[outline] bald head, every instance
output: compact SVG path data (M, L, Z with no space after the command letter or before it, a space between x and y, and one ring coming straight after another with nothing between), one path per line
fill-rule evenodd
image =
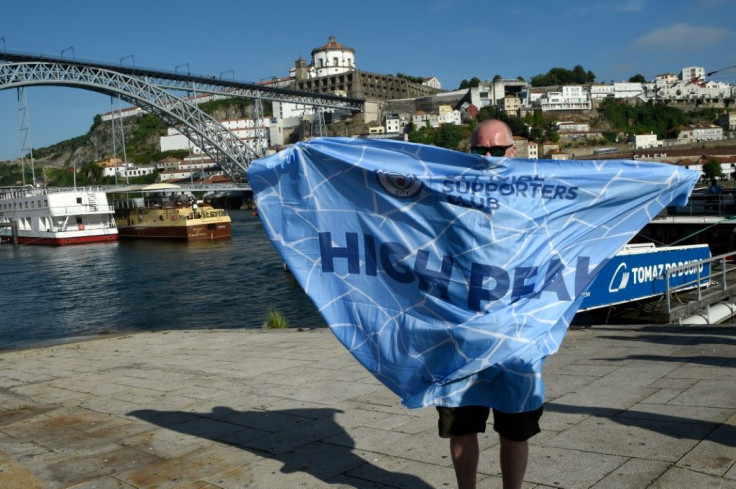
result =
M501 121L496 119L489 119L482 122L476 127L471 136L471 146L505 146L513 143L513 135L511 130L508 125Z

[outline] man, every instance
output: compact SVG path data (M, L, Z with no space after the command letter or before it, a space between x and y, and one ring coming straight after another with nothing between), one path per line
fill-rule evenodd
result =
M476 485L476 478L479 455L479 449L477 433L484 432L490 409L484 406L467 406L451 408L437 406L439 416L438 429L441 437L450 439L450 450L459 489L474 489ZM500 462L504 489L521 489L528 458L528 438L540 432L538 422L541 416L543 407L533 411L518 413L505 413L494 409L494 430L498 432L500 437ZM497 157L515 157L516 153L510 128L502 121L492 119L481 122L471 135L471 153Z

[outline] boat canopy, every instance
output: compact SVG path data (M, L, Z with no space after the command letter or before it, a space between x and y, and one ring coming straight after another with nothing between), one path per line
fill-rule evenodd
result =
M181 188L179 185L167 183L153 183L155 184L141 185L123 186L112 189L107 189L106 192L109 193L120 193L143 192L152 192L166 190L177 190Z

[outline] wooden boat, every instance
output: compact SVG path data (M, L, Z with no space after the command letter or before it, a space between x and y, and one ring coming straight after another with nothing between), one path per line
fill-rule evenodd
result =
M188 241L226 239L231 237L231 219L223 209L215 208L208 204L188 196L177 195L174 190L179 187L171 184L156 184L138 188L129 188L125 190L126 198L113 200L115 212L115 220L120 238L184 240Z

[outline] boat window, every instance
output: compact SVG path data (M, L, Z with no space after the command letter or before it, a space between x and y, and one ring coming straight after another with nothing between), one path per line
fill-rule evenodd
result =
M82 204L82 197L78 197L77 196L76 201L78 204Z
M81 216L77 216L76 219L76 223L78 224L82 224L83 221Z

